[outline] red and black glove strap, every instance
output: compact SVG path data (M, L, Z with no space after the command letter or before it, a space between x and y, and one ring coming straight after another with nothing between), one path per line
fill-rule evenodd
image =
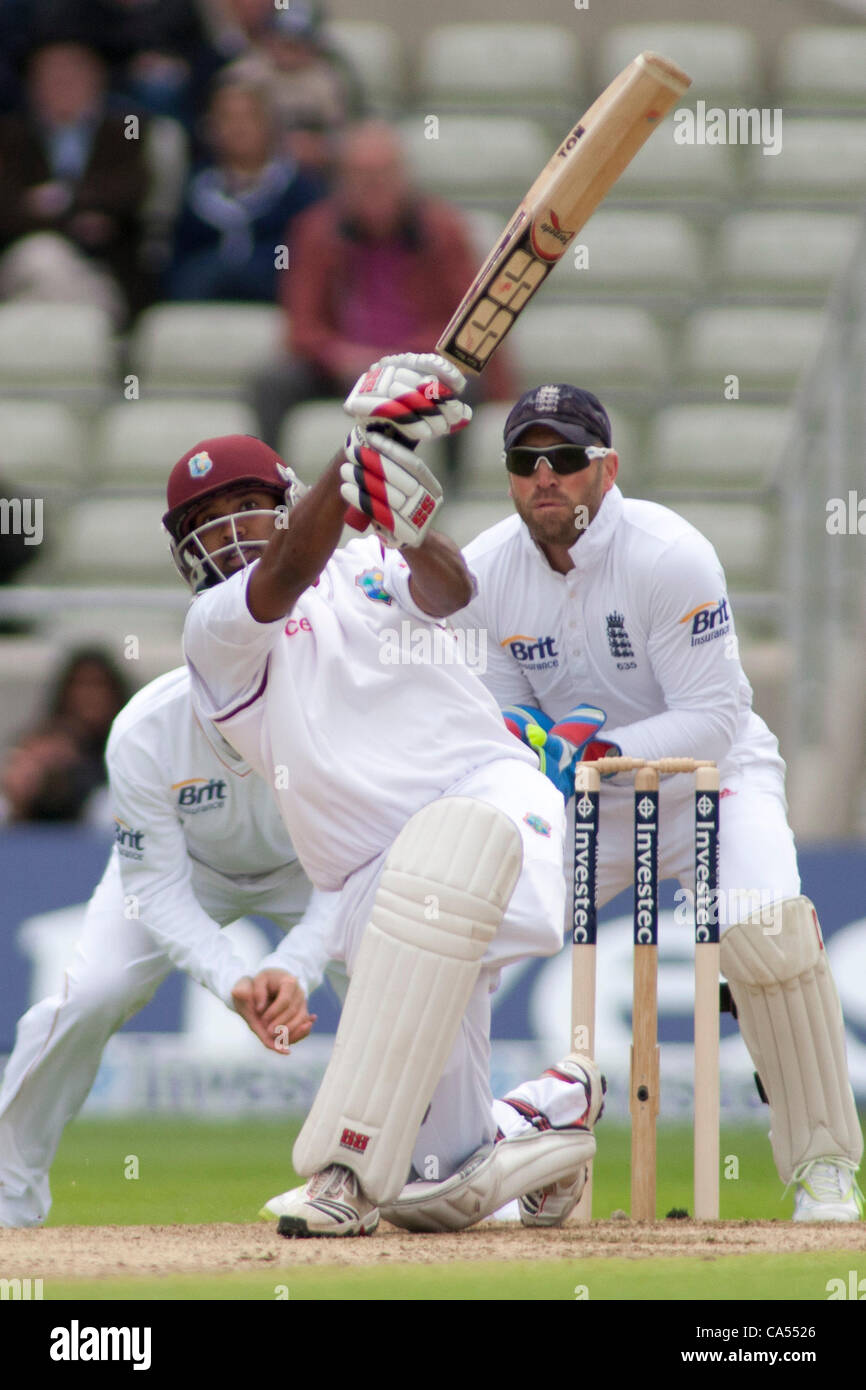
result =
M394 518L392 510L387 501L387 490L380 456L378 452L368 446L361 446L354 451L358 462L355 466L354 473L359 489L359 506L363 513L389 531L393 532Z

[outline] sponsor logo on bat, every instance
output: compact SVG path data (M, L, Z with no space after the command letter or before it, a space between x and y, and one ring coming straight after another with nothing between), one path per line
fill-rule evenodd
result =
M533 223L531 233L533 250L541 258L548 261L555 261L560 259L575 233L564 228L556 212L551 207L546 218L542 216L542 220Z

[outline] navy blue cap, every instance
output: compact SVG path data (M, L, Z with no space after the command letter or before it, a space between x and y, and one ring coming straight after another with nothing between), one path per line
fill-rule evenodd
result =
M581 445L591 445L600 442L606 447L611 447L611 423L606 411L596 396L587 390L566 384L551 384L534 388L521 396L508 415L504 431L504 447L509 450L516 444L523 431L533 425L543 425L555 430L569 442Z

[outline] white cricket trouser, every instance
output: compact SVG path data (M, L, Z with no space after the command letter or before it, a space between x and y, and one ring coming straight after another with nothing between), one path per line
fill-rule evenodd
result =
M563 873L564 804L561 795L546 778L528 764L505 758L468 774L444 794L476 798L497 807L513 820L523 839L524 859L522 871L500 927L482 959L482 967L454 1045L420 1129L413 1154L413 1166L420 1177L445 1179L476 1149L496 1135L490 1079L491 993L497 988L502 967L530 956L551 956L561 949L565 900L565 877ZM330 943L329 955L346 961L349 974L370 915L385 857L385 852L353 875L343 888L343 910ZM549 825L549 834L523 821L529 806L538 810Z
M95 1080L104 1047L111 1036L149 1001L159 985L175 967L140 921L124 917L124 895L117 858L114 853L88 905L81 933L60 992L36 1004L20 1020L0 1090L0 1225L30 1226L43 1222L52 1204L48 1173L66 1124L81 1108ZM297 866L288 867L279 890L264 894L253 891L228 897L225 879L197 864L195 874L196 896L207 912L223 926L249 912L262 912L287 932L306 905L310 885Z

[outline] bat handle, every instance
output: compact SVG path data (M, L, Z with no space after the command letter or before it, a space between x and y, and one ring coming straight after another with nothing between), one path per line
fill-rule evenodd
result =
M347 507L345 518L345 523L361 533L368 528L370 524L370 518L357 508L351 505Z

